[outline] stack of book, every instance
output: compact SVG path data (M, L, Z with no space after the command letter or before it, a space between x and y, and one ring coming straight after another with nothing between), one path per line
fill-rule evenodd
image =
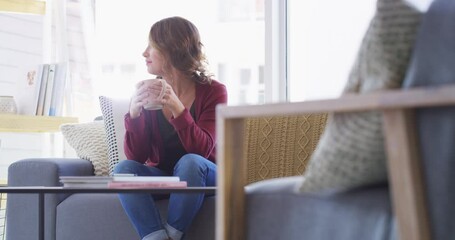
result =
M63 183L63 187L90 188L183 188L187 187L187 181L180 181L180 178L176 176L105 176L60 176L60 182Z
M41 64L34 66L25 67L20 72L17 90L16 99L18 106L19 113L25 115L50 116L62 116L64 96L67 74L67 63L56 63L54 64Z

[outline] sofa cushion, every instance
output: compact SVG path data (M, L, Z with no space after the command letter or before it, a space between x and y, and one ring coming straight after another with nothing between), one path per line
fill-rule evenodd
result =
M62 124L60 128L64 137L68 143L75 151L78 157L82 159L89 160L92 164L94 168L94 174L98 176L104 176L109 175L109 170L107 154L106 133L105 134L104 123L101 121L93 121L95 122Z
M70 196L57 206L56 223L56 240L70 240L93 239L124 239L139 240L140 238L136 232L124 211L118 198L117 194L110 194L94 193L90 194L78 193Z
M310 161L309 167L305 174L302 182L298 189L304 192L335 188L350 188L376 182L385 181L387 177L381 121L381 115L377 112L363 112L359 113L339 113L330 115L326 129ZM384 89L401 87L422 13L405 0L378 0L375 15L371 21L363 40L343 94L359 94L377 91Z
M105 129L106 133L106 140L108 147L108 155L109 173L113 173L113 169L120 160L125 160L126 156L124 152L123 144L125 132L124 121L124 115L128 112L129 106L129 100L123 99L116 99L104 96L100 96L99 98L101 110L103 116Z
M124 211L118 198L117 194L93 193L94 194L79 193L73 194L64 201L58 205L56 217L56 240L71 240L118 239L139 240L140 238ZM186 234L185 239L190 240L210 240L215 239L215 195L204 198L204 202ZM168 198L156 201L156 206L160 213L161 218L164 222L167 218Z

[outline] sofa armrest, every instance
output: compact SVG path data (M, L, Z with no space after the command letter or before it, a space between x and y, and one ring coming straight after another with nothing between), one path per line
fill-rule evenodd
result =
M419 155L416 145L415 125L413 117L413 109L455 105L455 85L446 84L442 86L430 88L418 88L406 90L400 89L380 91L366 94L353 94L345 95L335 99L289 103L279 103L248 106L234 106L218 105L217 110L217 160L219 171L217 182L219 187L217 194L217 207L216 211L217 221L216 235L218 240L231 239L245 239L245 195L244 188L247 182L247 161L244 157L244 142L245 120L254 117L263 117L321 113L375 111L380 111L383 115L383 123L387 152L387 157L394 209L398 220L400 235L405 239L410 239L422 232L428 232L429 227L421 174L420 172Z
M11 164L8 169L8 186L60 186L59 176L93 175L93 166L89 161L81 159L71 158L34 158L20 160ZM6 235L8 235L8 239L37 239L38 233L38 194L8 194L6 217L7 221L6 228ZM56 212L57 205L66 198L69 194L45 194L45 239L55 240Z
M60 186L59 176L80 176L93 175L93 166L89 161L75 158L32 158L20 160L11 164L8 169L8 186Z

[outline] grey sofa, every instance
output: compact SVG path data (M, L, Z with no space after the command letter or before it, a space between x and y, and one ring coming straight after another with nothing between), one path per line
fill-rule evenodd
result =
M101 239L117 240L130 239L140 239L124 213L116 194L91 194L81 193L79 194L46 194L45 201L45 240L57 239L62 240L92 240ZM80 176L93 175L93 166L89 161L81 159L25 159L16 162L9 166L8 181L8 186L60 186L59 176ZM7 201L7 224L6 235L8 240L29 240L38 239L38 210L37 206L38 200L37 196L32 194L9 194ZM206 197L206 199L200 213L196 218L190 230L187 234L187 239L214 239L214 213L215 197ZM167 200L159 200L158 205L164 220L166 215Z
M279 239L354 240L430 239L443 240L455 239L455 192L455 181L452 176L455 170L455 0L435 0L423 18L403 86L404 91L393 91L364 96L355 96L332 101L281 105L237 107L227 107L218 110L224 132L229 133L223 138L226 148L223 161L225 166L223 179L228 187L224 188L219 195L223 199L218 214L222 215L219 233L225 239L251 239L272 240ZM317 107L319 103L325 103L324 110L344 111L372 109L384 111L384 114L395 114L403 107L405 113L414 113L415 126L411 120L402 125L409 135L410 146L389 145L389 162L393 171L389 171L389 181L346 191L334 189L328 192L304 193L296 193L295 186L302 177L291 177L267 180L248 185L244 195L239 190L243 185L242 180L232 180L234 174L230 163L240 154L235 150L241 137L237 134L240 120L245 117L281 114L298 114L310 112L319 112ZM398 168L401 160L395 153L410 153L408 168ZM231 214L233 208L246 210L245 215ZM390 131L385 133L390 144L394 137ZM350 106L342 110L343 102ZM236 166L243 166L243 162L236 162ZM245 203L232 204L233 200ZM395 127L401 126L396 120ZM421 179L423 183L413 182ZM419 175L423 178L411 178ZM243 170L235 168L238 173Z
M271 118L260 118L250 119L246 125L247 150L244 156L249 159L248 182L256 182L261 180L302 174L304 168L292 166L304 166L309 159L309 154L307 157L287 158L287 155L277 155L276 152L283 152L287 149L296 149L292 152L302 151L311 153L314 149L324 128L327 118L326 114L315 115L309 116L299 116L293 117L279 116ZM46 239L68 240L73 239L95 240L100 239L118 240L129 239L139 239L126 216L115 194L93 194L81 193L72 195L64 194L58 195L48 194L46 198L45 235ZM59 176L80 176L93 175L93 166L89 161L81 159L48 159L38 158L36 159L25 159L15 162L9 167L8 182L9 186L59 186ZM7 240L37 239L38 221L37 196L26 194L22 195L9 194L7 204ZM215 239L215 197L211 196L206 198L201 210L187 234L186 239ZM166 215L167 200L160 200L158 204L164 220ZM311 128L303 130L299 125L302 120L310 124ZM295 129L285 132L281 131L283 125L295 126ZM276 160L265 162L262 159L265 154ZM304 137L309 142L304 146L298 141ZM267 141L271 144L267 148L261 142ZM266 138L262 129L270 130ZM24 229L24 225L29 226Z
M245 155L250 160L248 182L256 182L260 180L301 174L304 169L294 168L292 166L304 166L309 157L292 159L275 155L275 151L281 152L288 148L309 152L313 151L323 130L327 118L326 114L310 116L285 117L280 116L266 119L250 119L247 124L245 137L248 141L248 146ZM115 194L93 194L81 193L72 195L64 194L58 195L50 194L46 195L45 236L46 240L66 240L77 239L92 240L107 239L111 240L138 239L137 235L126 216ZM9 167L8 186L59 186L59 176L80 176L93 175L93 166L89 161L81 159L48 159L39 158L35 159L25 159L15 162ZM7 204L7 240L30 240L38 238L38 221L37 196L26 194L9 194ZM206 197L202 208L186 236L186 239L211 240L215 238L215 196ZM312 127L304 132L299 130L297 123L304 120L311 123ZM158 205L164 220L166 215L167 200L159 200ZM265 153L278 160L266 163L260 160ZM296 126L295 131L281 132L282 125L291 125ZM309 143L302 148L298 139L307 138ZM262 131L264 127L272 130L265 138ZM261 143L266 139L271 144L265 149ZM286 168L280 167L282 165L290 166Z

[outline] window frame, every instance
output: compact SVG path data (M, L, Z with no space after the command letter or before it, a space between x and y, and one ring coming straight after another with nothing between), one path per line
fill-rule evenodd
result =
M288 46L288 23L287 10L288 4L287 0L264 0L265 10L265 66L264 70L265 88L265 103L281 102L285 102L289 101L288 86L288 58L287 54Z

